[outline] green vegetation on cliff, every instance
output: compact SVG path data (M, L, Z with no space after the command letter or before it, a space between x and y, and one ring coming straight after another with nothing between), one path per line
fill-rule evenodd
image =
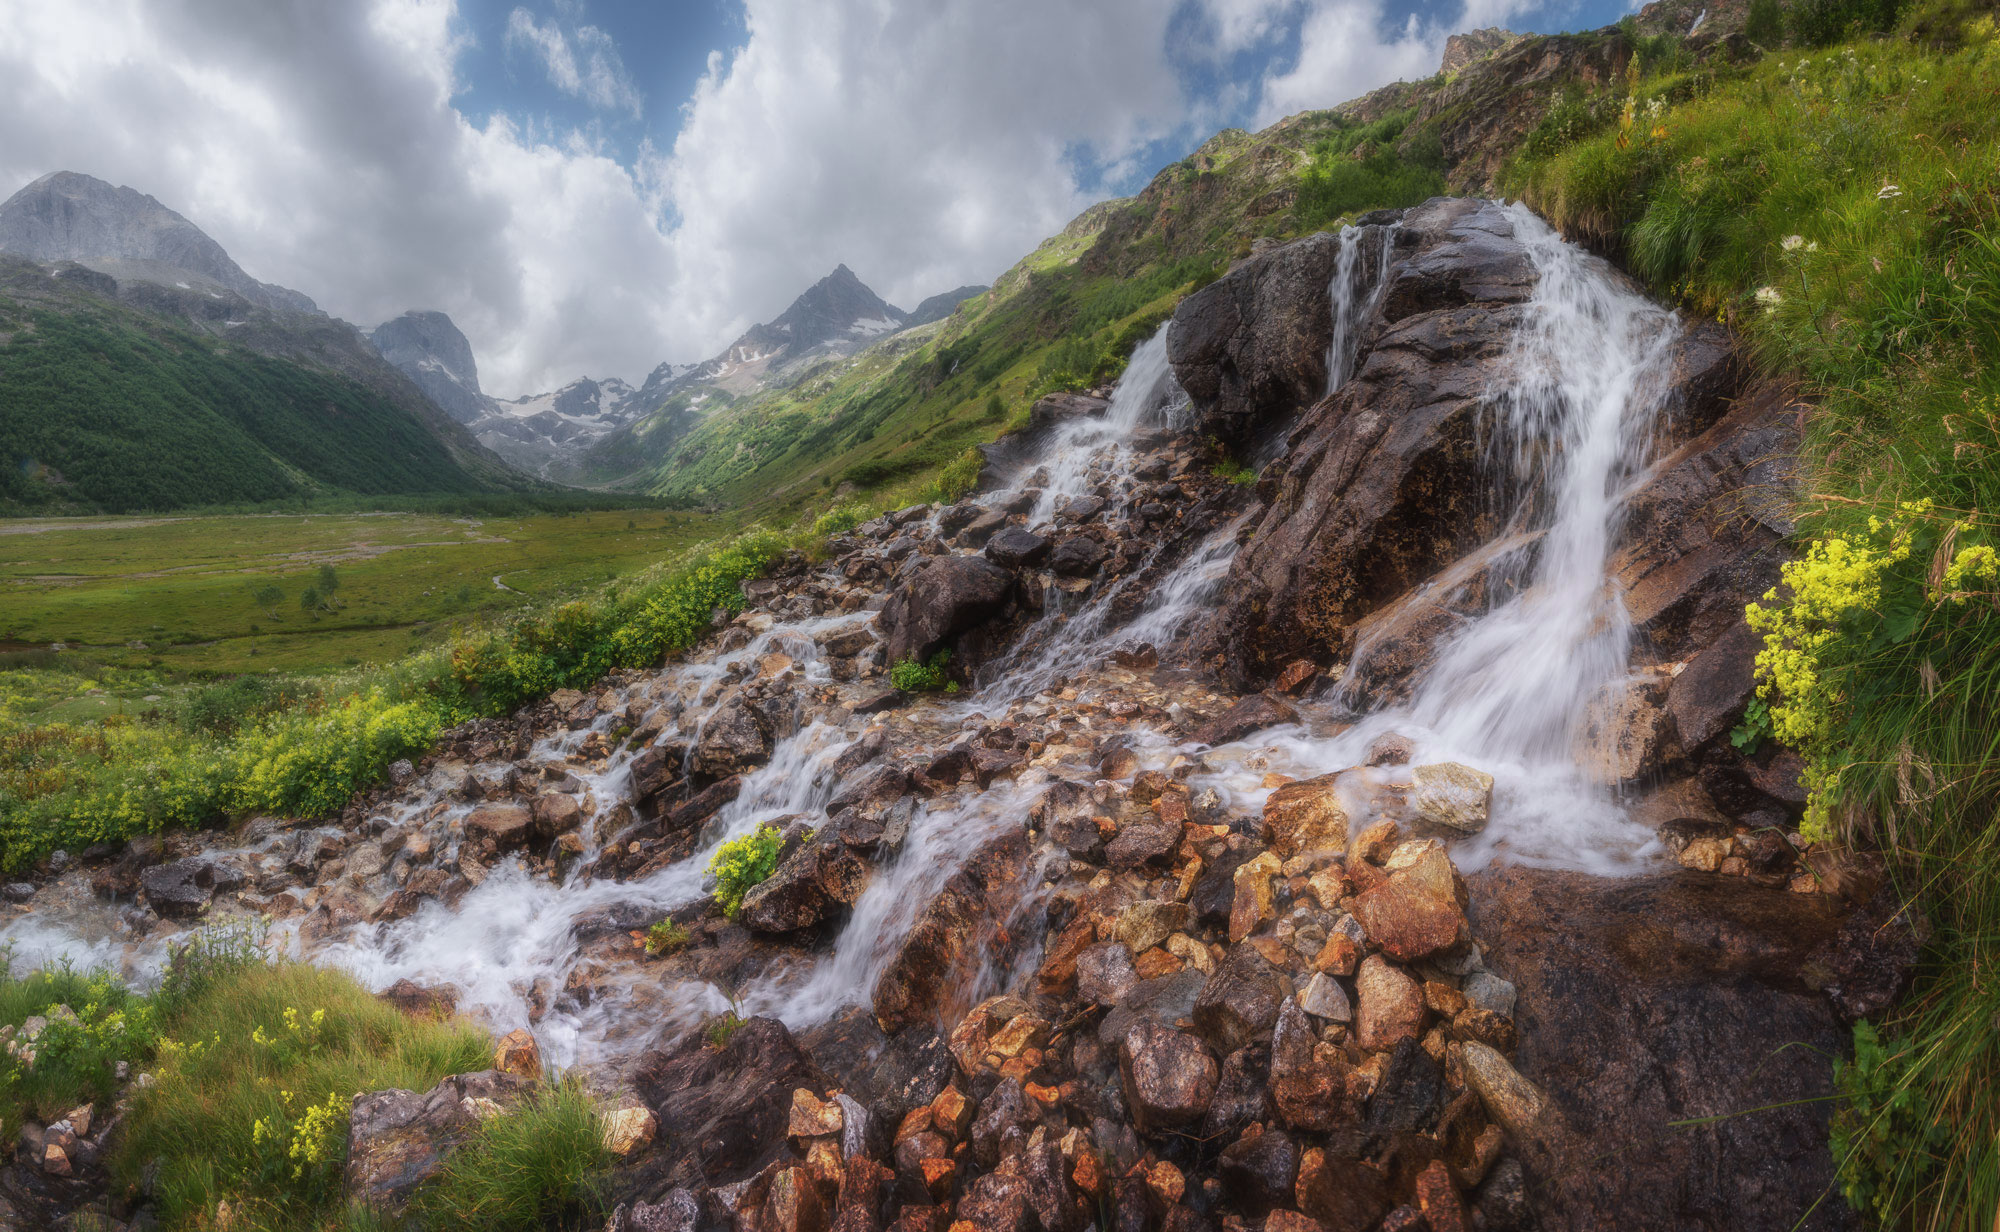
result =
M1769 373L1797 379L1815 402L1796 511L1803 556L1751 618L1767 638L1758 673L1777 737L1807 757L1808 833L1884 854L1896 885L1925 911L1934 932L1914 996L1888 1024L1859 1031L1856 1062L1844 1068L1834 1141L1848 1198L1887 1226L1987 1229L2000 1196L2000 990L1990 973L2000 961L2000 734L2000 266L2000 47L1990 14L1950 3L1922 4L1901 17L1878 0L1816 0L1787 14L1793 45L1740 68L1694 67L1662 55L1668 71L1635 76L1594 98L1573 95L1554 108L1503 180L1559 225L1612 251L1662 293L1744 332Z

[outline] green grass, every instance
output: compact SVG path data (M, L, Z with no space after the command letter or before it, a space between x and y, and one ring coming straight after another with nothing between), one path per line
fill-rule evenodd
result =
M96 662L158 670L212 673L322 670L388 660L447 640L453 629L555 598L579 595L723 532L716 518L652 509L617 509L576 513L479 518L405 513L0 521L0 644L44 646L61 641ZM329 610L303 611L298 599L328 564L338 572L338 603Z
M78 972L66 964L16 976L10 962L0 976L0 1025L12 1028L10 1043L22 1046L21 1027L33 1015L49 1019L49 1025L30 1046L35 1052L32 1060L12 1049L0 1055L0 1124L18 1129L29 1116L47 1123L62 1117L83 1104L94 1104L98 1115L109 1115L108 1100L116 1091L115 1068L119 1061L131 1061L149 1055L154 1042L153 1008L102 972Z
M441 1176L423 1191L415 1204L427 1229L464 1229L469 1232L536 1232L545 1228L574 1232L603 1227L607 1176L613 1160L603 1142L603 1126L594 1101L578 1082L561 1082L546 1088L509 1113L483 1122L471 1140L448 1158Z
M1843 1067L1834 1145L1847 1196L1886 1226L1989 1231L2000 1196L2000 1030L2000 824L2000 581L1977 570L1978 551L2000 544L2000 112L2000 60L1991 13L1945 2L1917 6L1891 38L1854 37L1891 19L1877 4L1795 5L1788 33L1797 43L1743 69L1665 72L1599 98L1558 103L1596 123L1546 124L1509 169L1506 184L1561 225L1618 253L1656 289L1745 333L1764 369L1796 380L1817 404L1808 424L1798 535L1812 555L1788 578L1810 605L1781 590L1760 606L1778 614L1759 670L1774 732L1806 754L1814 797L1807 826L1821 838L1885 851L1897 887L1919 903L1934 925L1914 996L1886 1022L1859 1032L1856 1061Z

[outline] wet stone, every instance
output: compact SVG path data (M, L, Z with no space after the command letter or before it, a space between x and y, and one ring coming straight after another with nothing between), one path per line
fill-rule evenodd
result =
M1484 830L1489 817L1494 780L1490 774L1456 763L1438 763L1414 768L1410 802L1415 813L1425 820L1458 833L1473 834Z

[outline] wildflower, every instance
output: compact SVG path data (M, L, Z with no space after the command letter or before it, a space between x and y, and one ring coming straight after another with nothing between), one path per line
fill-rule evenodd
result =
M1767 313L1776 311L1777 307L1782 303L1782 296L1774 286L1766 285L1757 289L1754 294L1755 301L1764 308Z
M1902 190L1895 184L1885 184L1876 194L1878 200L1887 200L1902 196Z
M1784 237L1781 241L1782 250L1789 252L1797 250L1804 246L1805 242L1802 236L1795 234Z

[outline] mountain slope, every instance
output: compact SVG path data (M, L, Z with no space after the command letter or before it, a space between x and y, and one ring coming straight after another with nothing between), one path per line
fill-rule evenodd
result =
M130 302L110 276L66 262L49 271L28 261L0 255L0 454L11 464L0 472L0 503L22 510L84 507L113 511L152 510L220 503L255 502L341 492L371 495L498 492L535 486L484 450L368 348L352 328L324 317L264 311L234 296L218 301L210 293L146 287ZM213 308L219 321L199 316Z
M385 360L409 376L428 397L460 423L470 424L492 412L492 401L480 391L475 358L469 342L444 312L412 309L372 330L368 338Z
M80 173L52 172L21 189L0 206L0 250L40 261L72 260L118 277L189 288L207 281L265 308L301 312L319 311L313 301L302 293L256 280L243 271L220 245L184 217L147 195Z

